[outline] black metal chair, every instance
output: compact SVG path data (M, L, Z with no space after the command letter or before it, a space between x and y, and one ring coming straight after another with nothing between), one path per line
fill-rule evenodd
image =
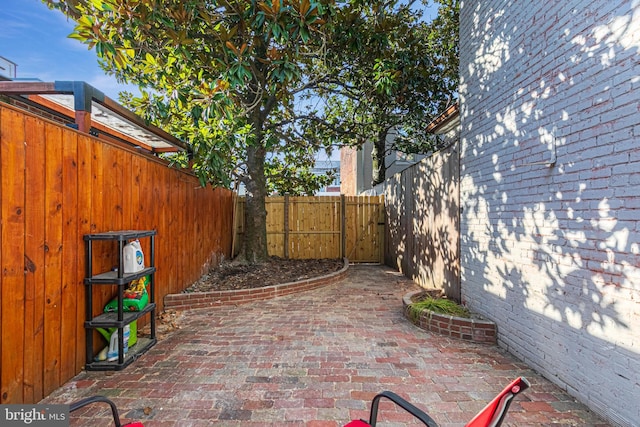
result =
M530 387L530 383L523 376L513 381L506 387L487 405L470 421L464 427L497 427L501 425L512 401L515 396ZM389 391L385 391L373 397L369 421L355 420L349 423L344 427L375 427L377 422L379 401L383 398L390 400L429 427L437 427L437 423L426 413L398 395Z

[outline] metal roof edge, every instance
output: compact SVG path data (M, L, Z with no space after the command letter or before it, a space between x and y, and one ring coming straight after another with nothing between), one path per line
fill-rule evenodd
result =
M187 144L163 130L153 125L148 124L139 116L105 95L103 92L83 81L28 82L22 81L0 81L0 94L15 95L46 95L69 94L74 96L74 107L76 111L91 112L91 102L94 101L111 111L123 119L146 130L164 140L170 145L175 147L181 151L191 151Z
M435 133L449 122L452 118L456 117L459 113L459 103L457 102L450 106L442 113L429 123L426 128L426 132L431 133Z

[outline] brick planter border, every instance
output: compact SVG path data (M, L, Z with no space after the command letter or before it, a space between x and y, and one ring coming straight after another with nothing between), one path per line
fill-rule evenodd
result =
M455 338L474 342L496 344L497 334L496 324L491 321L482 319L464 318L436 313L429 310L423 310L418 319L412 318L409 307L415 296L423 292L422 290L417 290L404 295L403 300L403 308L404 316L414 324L422 329Z
M202 308L245 304L257 301L265 300L287 295L311 290L336 283L346 276L349 265L348 259L343 258L344 267L338 271L327 275L304 280L271 286L249 289L171 294L164 296L164 310L184 310Z

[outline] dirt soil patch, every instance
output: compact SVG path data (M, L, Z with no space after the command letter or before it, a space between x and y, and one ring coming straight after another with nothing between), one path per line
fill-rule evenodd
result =
M204 275L195 283L183 291L187 293L247 289L264 287L299 281L326 275L341 270L344 265L342 259L285 259L271 256L267 262L255 265L249 265L231 261L224 261Z

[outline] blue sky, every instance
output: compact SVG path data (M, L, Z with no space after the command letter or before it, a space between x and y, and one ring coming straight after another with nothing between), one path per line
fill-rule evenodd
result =
M67 38L74 28L74 22L69 20L59 11L51 10L39 0L0 0L0 56L17 64L17 78L37 78L43 81L54 81L77 80L87 82L114 100L118 100L118 91L129 90L136 93L136 86L119 84L113 76L108 76L99 66L95 52L76 40ZM430 11L432 16L436 9L432 7Z
M17 78L37 78L43 81L51 81L78 80L87 82L116 101L120 90L135 90L135 86L127 86L118 84L114 77L106 75L98 64L96 54L79 41L67 38L74 28L74 23L58 11L50 9L39 0L0 0L0 56L17 64Z
M113 76L106 75L99 65L95 52L76 40L68 38L74 27L74 23L57 10L51 10L39 0L0 0L0 56L17 64L17 78L35 78L46 82L59 81L85 81L111 98L117 101L119 91L128 90L137 93L137 88L133 85L119 84ZM433 7L428 9L432 18L437 9ZM331 158L336 160L339 156L334 152Z

